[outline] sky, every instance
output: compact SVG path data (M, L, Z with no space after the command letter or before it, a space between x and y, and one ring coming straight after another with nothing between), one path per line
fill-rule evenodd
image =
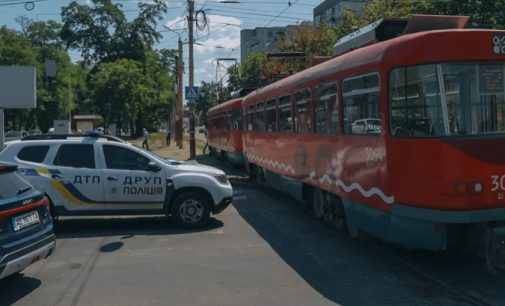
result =
M235 0L241 3L218 3L222 0L195 0L195 10L204 10L208 20L208 27L202 31L195 29L195 38L197 43L194 54L195 64L195 86L202 81L216 81L216 58L236 58L240 61L240 30L266 26L283 26L291 24L297 24L305 20L312 20L312 10L323 0ZM11 28L19 29L19 25L15 21L16 16L24 16L36 20L47 20L52 19L60 21L61 8L71 2L70 0L35 0L35 7L30 11L26 10L21 0L0 0L0 25L5 25ZM156 48L177 48L177 39L180 34L183 41L187 41L187 24L184 17L187 13L186 0L166 0L169 8L165 17L158 26L163 35ZM128 18L134 18L138 12L137 5L139 1L150 1L148 0L118 0L113 2L122 4ZM221 64L217 72L217 79L226 78L226 66L232 65L232 61ZM185 44L184 56L185 60L185 84L187 84L188 54L187 45ZM79 60L79 52L71 52L73 59ZM90 4L90 0L76 0L81 4ZM179 34L166 30L164 25L174 30ZM2 5L2 2L9 3L19 2L19 4Z

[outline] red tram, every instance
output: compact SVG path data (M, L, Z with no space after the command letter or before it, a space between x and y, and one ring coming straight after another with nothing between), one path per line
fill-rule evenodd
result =
M465 243L482 243L489 265L503 269L505 225L505 31L470 29L450 29L412 33L356 49L250 93L243 101L243 146L248 171L258 180L287 191L312 205L315 216L339 227L345 225L352 236L364 232L408 248L434 250L442 250Z
M238 98L223 103L209 109L207 117L207 128L208 132L207 139L211 154L218 154L236 164L241 165L243 164L242 145L242 99Z
M315 215L340 225L344 219L351 234L356 235L360 230L410 248L444 250L466 232L482 232L495 240L502 228L498 226L505 218L505 58L504 52L505 32L485 30L461 30L432 31L410 34L355 50L253 92L244 99L243 110L245 116L244 153L258 178L289 187L294 185L293 180L301 185L300 197L313 203Z

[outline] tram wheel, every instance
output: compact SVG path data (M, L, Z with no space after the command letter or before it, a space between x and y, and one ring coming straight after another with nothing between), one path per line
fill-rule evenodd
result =
M486 265L488 270L491 274L496 275L501 272L505 272L505 237L496 233L494 228L488 227L485 233L485 253Z
M322 191L323 190L317 189L315 189L313 193L312 208L312 212L315 218L318 219L322 219L324 214L324 207L323 209L324 203Z
M341 200L337 197L327 192L323 191L322 193L324 201L323 209L323 219L326 223L335 228L339 230L345 229L345 218L343 206Z

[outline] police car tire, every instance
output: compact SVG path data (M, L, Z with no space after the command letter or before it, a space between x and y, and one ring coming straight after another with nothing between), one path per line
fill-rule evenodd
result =
M171 210L171 214L173 219L175 219L176 223L181 226L185 228L200 228L204 227L208 225L210 221L210 216L211 208L210 202L208 198L203 192L195 190L183 192L176 196L176 197L172 203ZM197 219L200 221L191 222L188 217L183 215L184 211L183 205L187 205L189 203L193 203L189 205L199 204L194 203L196 202L201 204L200 208L204 210L201 213L201 218Z

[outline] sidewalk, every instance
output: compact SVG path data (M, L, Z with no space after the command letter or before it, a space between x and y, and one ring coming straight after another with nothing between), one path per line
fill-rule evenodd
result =
M183 148L181 149L178 148L173 140L172 141L170 146L168 146L164 143L150 143L150 150L159 155L168 159L181 160L188 160L190 156L189 151L189 140L186 134L184 138ZM196 155L202 155L205 144L205 140L197 137L196 142ZM138 140L132 141L132 143L142 148L142 139L136 139Z

